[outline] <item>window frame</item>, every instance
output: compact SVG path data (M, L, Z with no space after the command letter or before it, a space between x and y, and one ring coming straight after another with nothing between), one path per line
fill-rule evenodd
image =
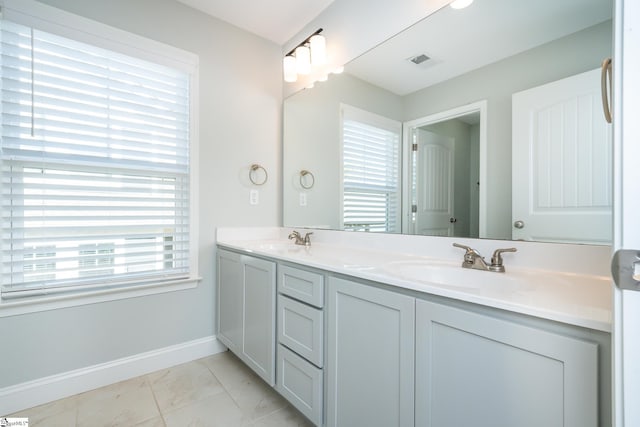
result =
M131 33L31 0L1 0L0 5L3 19L77 41L176 69L189 74L190 103L189 108L189 204L189 277L181 279L170 279L163 281L154 281L149 283L132 281L120 287L99 289L71 291L67 293L7 300L0 299L0 318L2 317L96 303L195 288L200 280L198 268L199 237L198 222L199 203L198 199L199 109L199 58L195 54ZM37 258L32 265L37 269Z
M395 220L393 223L393 231L388 230L384 231L372 230L371 232L377 232L400 234L402 229L402 175L401 171L402 161L402 122L365 110L347 104L341 103L340 106L340 208L340 228L345 231L344 216L344 129L345 113L351 117L351 120L359 121L370 126L374 126L389 132L397 131L397 162L396 190L394 194L396 199L394 207L396 211ZM386 222L390 224L389 217Z

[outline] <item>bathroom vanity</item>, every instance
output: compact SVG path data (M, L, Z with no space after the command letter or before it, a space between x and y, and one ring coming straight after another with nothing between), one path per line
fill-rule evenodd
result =
M558 271L551 260L567 247L545 244L524 245L518 254L505 255L506 274L461 269L462 253L450 246L454 239L434 237L427 242L406 236L377 236L376 243L365 233L316 231L310 247L296 245L285 238L290 229L218 229L218 338L316 425L339 426L441 426L466 425L517 426L610 426L610 342L611 286L605 274L598 275L597 261L580 271ZM606 248L576 246L577 255L587 262L600 257ZM498 244L483 240L482 245Z

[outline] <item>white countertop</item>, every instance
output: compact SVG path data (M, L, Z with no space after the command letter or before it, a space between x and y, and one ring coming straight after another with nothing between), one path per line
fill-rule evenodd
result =
M449 251L451 239L430 240L430 250L439 245L448 250L441 250L442 256L436 256L398 251L391 243L388 250L360 246L356 240L351 246L342 241L335 243L331 241L334 234L328 236L320 234L310 247L299 246L286 239L287 229L272 228L270 232L257 233L252 228L252 233L218 232L218 244L224 247L281 260L412 290L464 301L607 332L611 332L612 294L612 283L609 275L566 271L557 271L514 265L510 266L510 259L505 255L506 273L497 273L461 268L463 251L457 250ZM607 252L596 248L594 256L600 257ZM508 242L517 247L522 246L523 242ZM566 250L556 245L551 251ZM347 233L353 241L353 233L343 232L328 232L333 233ZM470 243L462 239L452 239L465 244ZM572 252L566 255L571 259L576 255ZM456 254L454 260L449 253ZM577 251L588 249L578 247Z

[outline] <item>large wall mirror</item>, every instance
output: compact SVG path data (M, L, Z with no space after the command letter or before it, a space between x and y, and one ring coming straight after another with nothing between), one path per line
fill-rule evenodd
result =
M477 0L462 11L445 7L347 64L344 72L288 97L284 103L283 222L285 226L448 236L598 244L611 244L612 169L611 130L602 113L600 65L612 52L612 0Z

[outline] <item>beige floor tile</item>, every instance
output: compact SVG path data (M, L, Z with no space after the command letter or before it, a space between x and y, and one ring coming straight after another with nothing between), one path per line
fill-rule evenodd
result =
M219 353L200 360L209 367L209 368L222 384L226 388L244 380L251 371L230 351Z
M135 427L166 427L166 426L162 417L157 417L152 419L151 419L135 425Z
M55 401L35 407L10 415L10 417L28 418L30 426L45 425L49 425L42 422L45 420L69 420L71 423L65 426L75 425L77 401L77 396L71 396L71 397Z
M288 406L282 409L281 409L254 422L253 427L313 427L314 425L299 412L295 408Z
M167 427L244 427L249 426L250 421L243 413L227 393L221 393L216 395L170 412L164 415L165 420Z
M132 426L160 416L152 391L145 377L139 377L122 382L78 395L78 408L77 427L122 426Z
M24 417L28 418L30 427L68 427L76 425L77 417L77 413L76 409L72 409L67 411L61 412L42 418L37 418L30 415L21 415L18 417Z
M179 365L157 372L148 375L148 379L161 412L164 413L185 406L214 395L224 392L224 389L217 379L202 361L194 361L186 364Z
M283 408L287 405L286 401L269 386L256 376L253 378L235 386L228 391L231 396L244 413L252 419L256 419Z
M234 355L230 351L204 359L204 361L210 368L237 404L250 419L256 419L264 416L283 408L287 405L285 400L270 386L254 373L242 362Z
M226 352L115 384L26 410L12 415L16 417L28 417L32 426L62 427L83 426L97 427L104 426L169 427L200 426L225 427L272 427L311 426L306 419L230 352Z

